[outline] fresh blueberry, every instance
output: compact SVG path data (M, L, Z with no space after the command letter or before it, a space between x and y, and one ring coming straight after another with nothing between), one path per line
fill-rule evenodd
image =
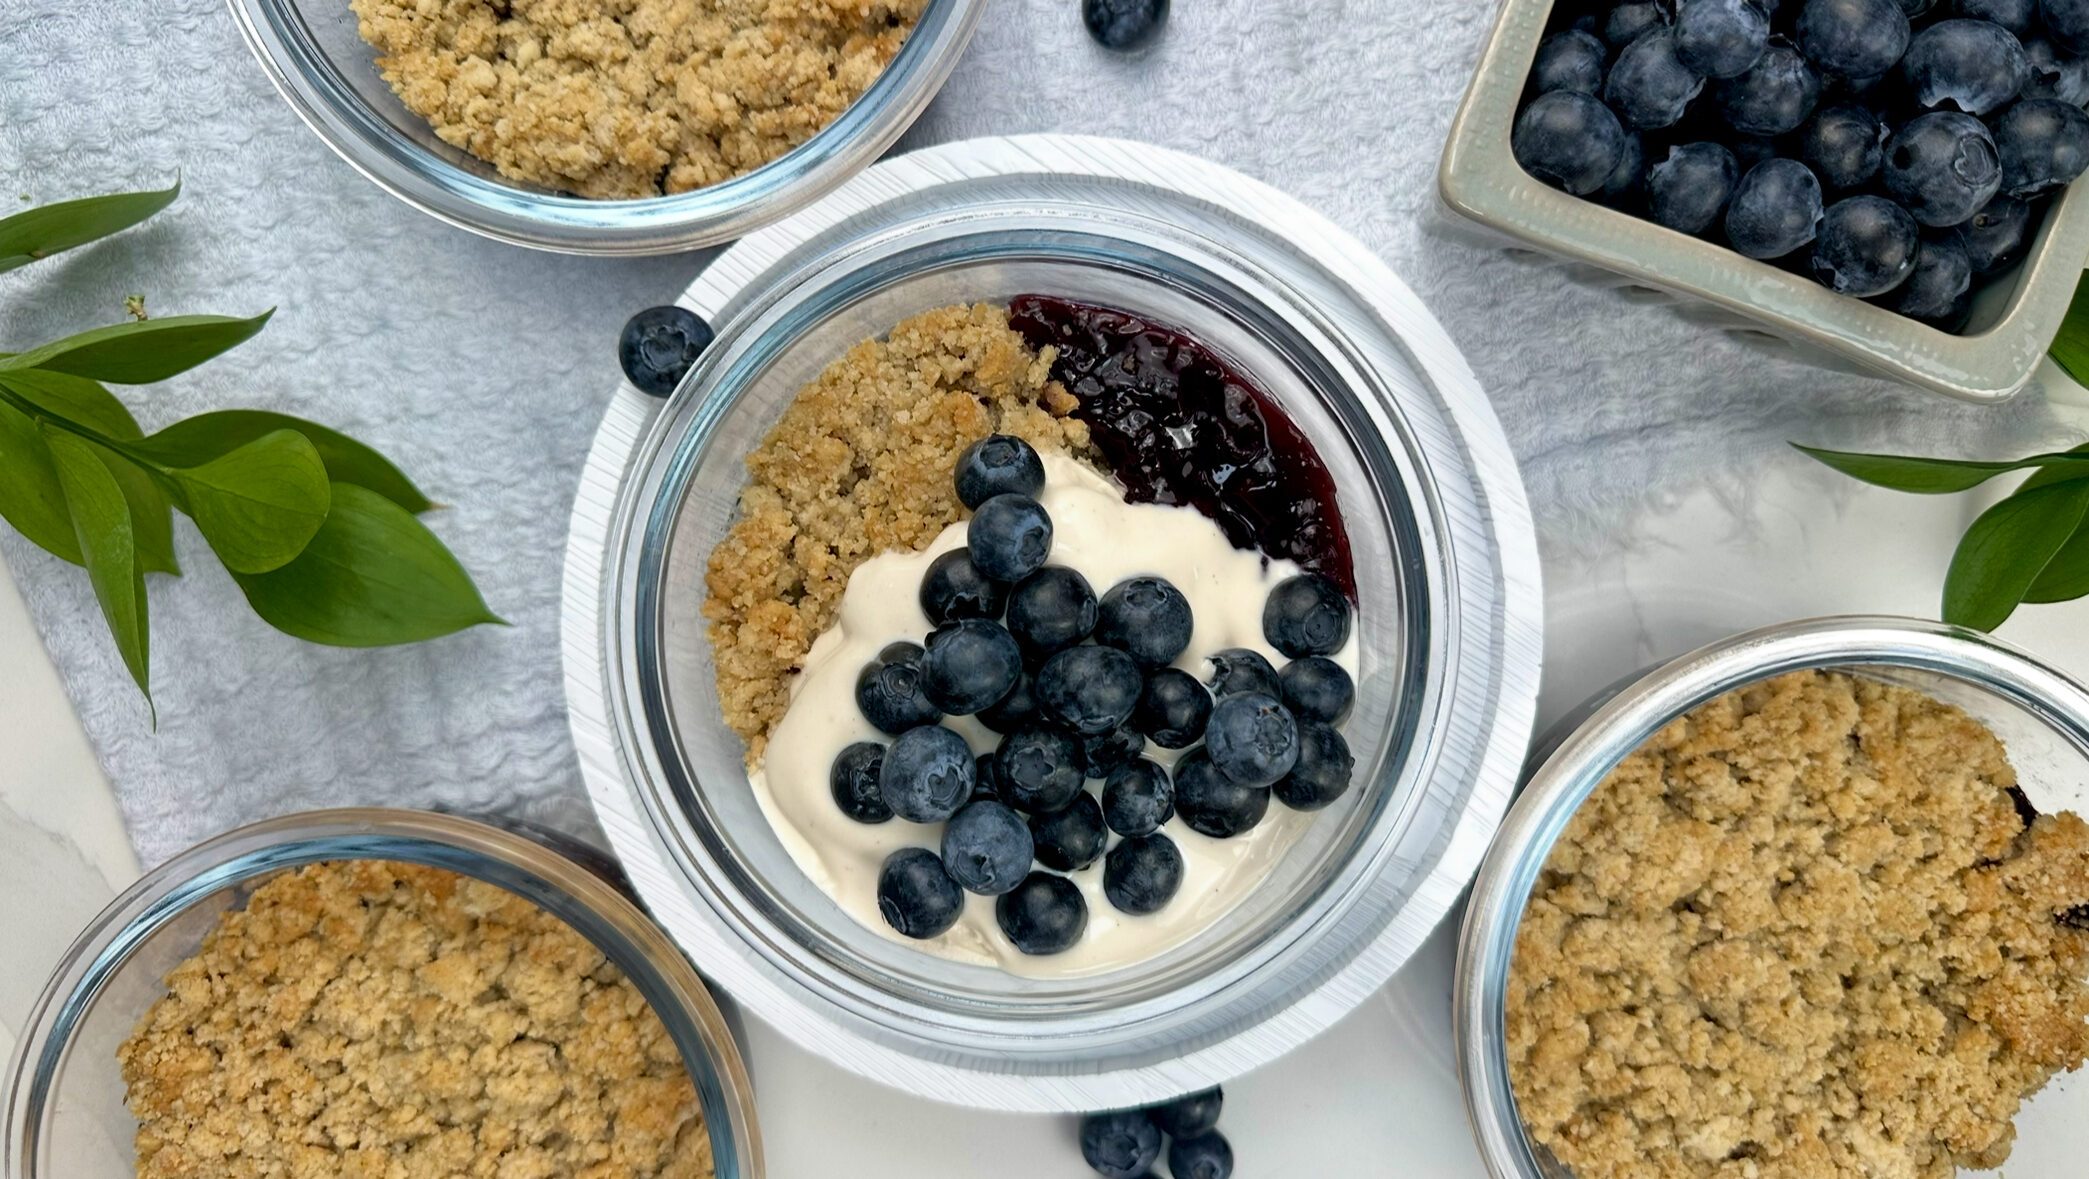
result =
M1176 749L1186 748L1202 738L1212 704L1210 692L1189 673L1173 667L1158 669L1149 675L1132 723L1163 748Z
M1762 55L1768 43L1770 21L1768 13L1753 0L1679 0L1674 25L1677 56L1685 67L1710 79L1731 78L1750 69Z
M1949 107L1975 115L1985 115L2017 97L2029 78L2029 62L2018 39L2007 30L1988 20L1944 19L1914 35L1900 65L1916 103L1927 111Z
M855 688L855 699L860 711L871 724L887 734L898 735L924 724L932 724L941 719L941 712L929 700L923 688L922 648L910 643L894 643L861 669Z
M1000 896L995 903L996 922L1018 950L1026 955L1047 955L1061 952L1075 944L1085 930L1088 917L1086 904L1078 887L1066 877L1034 870L1013 890Z
M929 635L922 665L922 688L931 703L948 715L969 715L996 704L1014 688L1023 670L1021 652L1014 638L999 623L980 618L963 618L942 625Z
M1215 1128L1224 1105L1222 1088L1216 1087L1185 1095L1170 1102L1148 1108L1146 1112L1157 1127L1172 1137L1188 1138L1196 1136Z
M1334 661L1323 656L1310 656L1288 663L1279 674L1283 702L1297 719L1318 721L1329 724L1338 723L1347 713L1354 699L1354 683L1348 672Z
M1258 693L1224 697L1215 706L1206 732L1206 748L1214 764L1232 780L1248 786L1267 787L1288 773L1299 755L1299 734L1294 716L1275 698Z
M1081 1117L1081 1155L1102 1179L1140 1179L1161 1155L1161 1131L1146 1115L1136 1110L1119 1110L1114 1113L1091 1113Z
M906 937L921 939L932 938L952 927L963 907L963 893L935 852L919 847L904 847L892 853L882 864L877 885L878 907L886 922Z
M972 443L961 455L956 465L954 479L956 493L966 508L975 510L995 495L1013 493L1036 498L1044 488L1046 475L1040 456L1026 441L1014 436L995 433Z
M1121 835L1132 836L1148 834L1158 829L1174 815L1173 790L1167 769L1148 759L1139 758L1112 772L1106 781L1102 796L1102 810L1107 827Z
M1220 651L1208 657L1207 661L1211 667L1210 687L1213 695L1219 698L1248 693L1258 693L1281 698L1282 692L1281 681L1276 671L1260 653L1248 648L1233 648Z
M1806 0L1795 25L1799 50L1821 71L1847 78L1867 78L1884 73L1902 58L1911 38L1910 19L1895 0Z
M1883 148L1889 129L1870 109L1853 103L1823 108L1806 124L1799 137L1799 156L1826 189L1838 191L1852 190L1869 182L1879 172L1884 156Z
M1702 234L1713 225L1724 210L1738 178L1738 166L1732 153L1725 146L1710 142L1694 142L1671 147L1665 160L1652 166L1648 174L1649 209L1654 222L1683 233Z
M1529 79L1530 92L1534 95L1559 90L1570 91L1595 96L1600 90L1608 55L1607 48L1600 39L1588 32L1570 29L1547 37L1540 43Z
M1287 579L1276 586L1265 600L1262 621L1265 639L1288 658L1334 654L1348 641L1351 624L1350 603L1331 579L1316 573L1306 573Z
M1087 867L1102 855L1107 837L1107 831L1102 810L1094 795L1082 791L1065 807L1051 813L1031 816L1028 821L1028 829L1035 848L1034 859L1045 867L1061 871L1073 871Z
M1648 31L1666 25L1669 20L1671 8L1653 0L1628 0L1613 7L1604 26L1604 37L1612 49L1622 49L1637 40Z
M837 755L830 769L830 792L838 808L851 819L866 824L884 823L894 816L882 798L880 783L885 746L869 741L858 741L846 747Z
M640 391L658 398L669 395L714 338L713 330L703 319L682 307L669 305L648 308L628 319L619 338L618 358L626 376Z
M976 714L976 718L991 731L1003 734L1010 733L1034 721L1037 711L1033 674L1025 670L1018 677L1015 683L1001 699Z
M1120 767L1143 755L1148 737L1128 722L1104 734L1078 737L1084 771L1089 778L1104 778Z
M1117 728L1129 718L1143 691L1143 673L1130 655L1113 647L1081 645L1058 652L1045 662L1036 674L1036 691L1043 716L1080 736L1098 736Z
M884 664L919 663L926 653L922 645L908 640L896 640L881 648L875 660Z
M1050 554L1054 526L1044 508L1032 497L1017 493L1004 493L987 499L975 512L967 527L967 546L972 560L984 576L1006 582L1020 581L1039 569Z
M1124 52L1139 49L1151 42L1165 24L1169 11L1169 0L1081 0L1082 19L1091 37L1104 48Z
M1030 869L1034 853L1031 827L1013 810L999 801L972 801L958 810L945 826L941 842L941 856L946 872L965 890L983 895L1001 895L1017 886Z
M1623 146L1619 156L1619 163L1599 191L1591 197L1611 207L1634 212L1641 207L1644 190L1645 160L1643 136L1638 132L1629 130L1624 133Z
M1756 135L1736 135L1726 141L1726 145L1734 155L1739 175L1745 175L1757 165L1769 159L1778 157L1779 152L1777 141L1766 136Z
M1164 907L1180 888L1184 872L1184 861L1175 843L1167 835L1157 833L1125 838L1111 848L1105 860L1103 885L1106 897L1117 910L1132 914L1150 914Z
M1657 129L1671 125L1681 118L1689 104L1704 88L1705 78L1682 63L1678 56L1676 33L1669 28L1656 28L1622 49L1605 82L1603 98L1625 124L1642 129Z
M1316 721L1299 721L1298 726L1298 756L1290 772L1270 788L1276 799L1294 810L1313 811L1329 806L1348 790L1354 770L1354 758L1344 738L1332 725Z
M1037 662L1088 637L1097 623L1098 601L1090 585L1080 573L1064 566L1046 566L1015 585L1009 596L1006 624L1031 662Z
M1814 246L1811 265L1815 278L1836 292L1861 297L1880 295L1901 284L1912 270L1920 233L1914 218L1895 203L1879 196L1861 195L1841 200L1826 209Z
M1993 133L2001 168L2001 192L2022 201L2064 186L2089 167L2089 112L2057 99L2026 99L2007 109L1995 120Z
M1917 116L1888 139L1882 177L1888 193L1926 226L1946 227L1962 223L1986 204L2001 188L2003 180L1996 140L1979 120L1961 112L1939 111Z
M1168 665L1187 647L1193 628L1193 610L1183 593L1164 578L1153 576L1138 576L1120 581L1100 598L1094 638L1097 643L1121 649L1132 655L1142 668L1150 669Z
M880 794L888 809L912 823L944 822L972 797L977 780L973 756L963 738L953 731L935 724L925 724L900 735L887 750L880 771Z
M1982 277L1988 277L2016 263L2025 253L2034 221L2034 212L2029 204L2004 196L1998 197L1967 221L1952 231L1965 254L1972 273Z
M2076 55L2089 55L2089 0L2037 0L2040 22L2048 35L2058 46Z
M2023 98L2054 98L2079 106L2089 104L2089 59L2062 52L2048 39L2041 37L2023 42L2029 71L2028 79L2022 92Z
M1952 10L1958 17L1990 21L2019 36L2030 32L2037 19L2038 0L1953 0Z
M1078 745L1073 737L1056 728L1032 724L1006 736L995 751L995 764L1008 804L1030 813L1049 813L1067 807L1082 790L1084 776Z
M1729 204L1725 225L1730 246L1744 256L1760 259L1778 258L1812 241L1824 211L1819 183L1810 170L1795 160L1780 158L1763 161L1742 177Z
M1512 128L1512 153L1524 170L1541 181L1582 197L1602 188L1615 170L1623 148L1624 132L1615 114L1598 99L1573 91L1555 91L1538 96L1520 112Z
M932 561L919 587L919 603L932 624L938 625L956 618L997 619L1003 614L1010 588L1008 583L987 578L972 561L967 550L960 548L943 553Z
M1206 747L1190 750L1174 767L1174 800L1176 812L1191 829L1214 838L1229 838L1252 828L1261 821L1269 806L1270 792L1266 789L1240 784L1221 772L1212 760Z
M1228 1141L1215 1129L1196 1136L1172 1139L1168 1151L1169 1173L1176 1179L1230 1179L1233 1169L1233 1155Z
M1820 77L1800 54L1782 42L1769 47L1752 68L1738 76L1718 83L1712 100L1729 126L1744 135L1779 136L1800 126L1816 106L1821 90Z
M992 800L1007 803L1006 790L1000 776L994 753L982 753L975 756L975 786L970 801Z
M1966 252L1955 236L1928 237L1921 242L1911 276L1895 294L1890 305L1901 314L1930 323L1954 324L1966 311L1973 272Z

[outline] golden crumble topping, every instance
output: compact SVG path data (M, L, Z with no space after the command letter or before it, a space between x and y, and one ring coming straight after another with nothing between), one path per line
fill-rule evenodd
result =
M964 513L950 475L964 448L990 433L1013 433L1042 451L1086 451L1087 427L1066 416L1077 403L1049 374L1052 352L1035 353L1009 325L1005 308L982 304L935 309L897 324L885 339L861 342L806 385L747 463L751 479L740 495L740 517L709 557L707 617L724 717L749 745L749 763L760 760L768 732L788 706L791 681L815 639L833 623L849 577L860 564L883 551L920 549Z
M2040 816L2026 828L2008 793L2016 778L1995 735L1959 710L1907 689L1840 674L1805 672L1766 681L1712 701L1669 726L1620 764L1577 813L1545 867L1518 932L1507 1000L1507 1048L1513 1087L1531 1132L1580 1178L1946 1179L1958 1165L1993 1167L2008 1157L2019 1101L2089 1053L2089 932L2061 918L2089 901L2089 828L2074 814Z
M313 865L269 880L207 935L200 950L166 978L167 991L118 1050L130 1110L140 1121L136 1145L140 1177L232 1179L708 1179L713 1173L709 1138L679 1051L637 989L588 941L557 918L505 890L442 870L361 859Z
M769 162L812 137L864 92L898 52L928 0L350 0L362 37L379 51L378 66L408 109L428 120L441 139L490 163L511 178L596 199L629 199L686 191L724 181Z

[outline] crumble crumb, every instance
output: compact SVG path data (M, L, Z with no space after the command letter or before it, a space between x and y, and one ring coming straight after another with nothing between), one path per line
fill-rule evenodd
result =
M1802 671L1717 698L1678 720L1621 763L1576 814L1534 889L1517 937L1507 1000L1507 1047L1512 1083L1530 1131L1581 1179L1949 1179L1957 1166L1996 1167L2009 1155L2020 1100L2089 1052L2089 934L2063 919L2089 899L2089 827L2073 814L2039 816L2027 827L2008 794L2017 779L1996 736L1963 712L1908 689L1841 674Z

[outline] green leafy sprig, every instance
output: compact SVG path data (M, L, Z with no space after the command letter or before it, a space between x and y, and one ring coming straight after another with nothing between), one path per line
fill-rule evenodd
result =
M196 315L129 320L0 357L0 516L41 549L85 569L122 659L150 703L146 573L178 575L170 512L187 514L262 620L292 636L325 645L364 647L417 642L485 623L501 624L455 557L416 517L436 506L382 454L342 433L285 414L232 409L189 417L148 436L106 385L145 385L175 376L244 342L262 329L272 312L248 318ZM43 206L0 220L0 273L136 225L173 202L179 183L165 190L110 195Z

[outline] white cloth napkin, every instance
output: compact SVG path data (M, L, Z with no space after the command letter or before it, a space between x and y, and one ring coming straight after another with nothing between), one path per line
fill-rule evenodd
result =
M560 561L568 508L596 420L618 378L613 344L626 315L672 298L706 256L624 261L556 257L483 241L411 210L352 172L302 127L252 62L221 0L3 0L0 16L0 208L185 179L180 203L140 231L0 278L0 347L13 348L122 318L124 295L143 292L153 313L279 311L260 337L187 376L125 395L148 429L183 415L234 405L280 409L343 428L381 447L448 510L429 518L512 625L407 648L349 652L296 643L255 619L186 520L177 525L186 577L150 579L156 731L111 647L85 577L0 527L0 543L118 794L141 857L150 864L205 836L272 813L353 802L500 811L594 837L563 719L557 628ZM1640 306L1445 233L1434 203L1436 155L1494 12L1467 0L1178 0L1166 37L1144 57L1115 58L1086 40L1075 0L995 0L956 75L906 141L912 146L983 134L1060 130L1142 139L1205 155L1287 189L1359 235L1425 296L1489 388L1523 466L1547 551L1588 551L1648 503L1711 481L1741 496L1765 463L1791 462L1784 440L1999 454L2058 433L2035 393L2001 409L1970 409L1885 383L1770 358L1663 307Z

